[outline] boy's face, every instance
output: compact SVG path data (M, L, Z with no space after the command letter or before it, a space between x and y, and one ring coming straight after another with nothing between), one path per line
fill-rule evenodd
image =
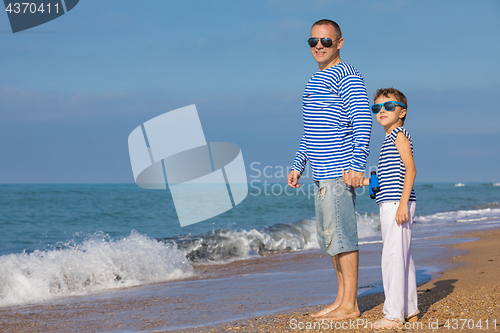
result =
M393 111L387 111L383 106L380 112L376 114L376 118L378 123L384 127L386 134L390 133L394 129L401 125L400 119L402 119L406 114L406 109L401 106L397 105ZM382 104L389 101L398 101L393 94L388 94L388 97L381 95L375 100L375 104Z

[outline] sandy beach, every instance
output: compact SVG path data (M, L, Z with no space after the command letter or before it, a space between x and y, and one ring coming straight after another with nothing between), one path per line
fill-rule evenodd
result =
M172 312L178 316L184 314L186 324L193 315L203 317L203 322L214 322L217 318L209 318L204 305L197 305L197 299L182 299L171 295L171 283L106 292L100 295L70 298L45 303L4 308L0 310L0 332L165 332L172 324ZM440 277L419 286L419 325L405 331L417 331L456 330L462 326L468 331L500 331L500 311L497 303L500 299L500 246L499 241L500 229L488 231L456 235L452 237L481 238L476 241L436 247L434 251L450 251L456 255L446 262L432 263L449 270L440 272ZM248 318L214 325L183 329L176 332L262 332L333 331L324 327L335 327L336 322L316 324L309 315L324 306L303 306L302 300L294 310L279 311L275 314L249 318L245 314L248 308L253 310L260 306L242 298L228 303L232 307L239 303L241 318ZM223 268L206 266L197 268L204 274L185 282L184 288L197 280L214 277L225 280L229 289L234 288L231 284L232 277L253 271L270 272L283 269L287 264L287 256L300 261L305 273L327 263L328 258L319 256L317 251L306 251L298 254L273 255L258 259L228 264ZM368 326L380 317L384 296L380 293L360 297L358 301L362 315L356 323L337 323L338 330L350 332L374 331ZM289 292L290 304L294 304L293 292ZM191 311L178 311L183 305ZM224 299L213 306L223 306ZM158 290L165 290L164 294L159 294ZM426 261L433 262L432 256ZM249 293L259 291L251 289ZM178 324L180 318L174 318Z
M500 330L500 229L482 232L462 234L453 237L465 237L480 238L480 240L453 245L454 248L466 250L470 252L451 258L449 264L455 267L447 271L441 272L440 277L418 287L419 305L420 313L418 322L413 327L395 331L420 332L449 331L464 331L475 332L482 331L495 332ZM313 331L322 332L331 331L354 332L368 332L377 330L369 325L381 317L384 295L379 293L359 298L358 302L362 315L356 323L347 321L335 323L330 323L313 326L315 322L309 314L318 311L322 306L307 307L281 314L250 319L213 327L185 330L191 332L276 332Z

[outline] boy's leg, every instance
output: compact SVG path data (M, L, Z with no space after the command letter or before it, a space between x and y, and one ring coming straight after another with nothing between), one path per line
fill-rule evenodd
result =
M405 315L408 314L408 291L409 270L411 254L409 253L411 242L411 221L399 226L395 220L397 208L400 202L385 202L380 205L380 215L382 236L383 240L382 263L382 270L385 299L383 310L386 319L398 322L404 322Z
M409 233L410 242L408 254L408 260L409 264L407 274L408 272L407 285L407 295L406 299L408 300L407 307L405 310L405 317L408 318L417 315L419 312L418 308L417 289L416 279L415 266L412 254L411 247L411 230L416 208L416 203L416 201L409 202L409 216L410 220L409 223L410 235Z

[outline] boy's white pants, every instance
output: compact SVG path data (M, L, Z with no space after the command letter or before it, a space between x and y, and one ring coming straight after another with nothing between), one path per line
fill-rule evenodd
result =
M415 213L416 205L415 201L409 201L409 222L402 225L396 224L396 213L399 206L399 202L391 201L380 203L380 215L383 244L382 259L382 270L385 299L383 310L386 319L400 322L404 322L405 319L419 313L417 305L417 293L415 267L411 250L411 243L412 225Z

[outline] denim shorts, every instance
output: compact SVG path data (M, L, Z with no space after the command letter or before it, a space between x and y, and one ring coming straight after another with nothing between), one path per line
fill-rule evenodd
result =
M315 205L316 215L317 237L321 250L332 256L341 253L354 251L358 250L358 239L355 209L355 188L348 186L339 178L315 181Z

